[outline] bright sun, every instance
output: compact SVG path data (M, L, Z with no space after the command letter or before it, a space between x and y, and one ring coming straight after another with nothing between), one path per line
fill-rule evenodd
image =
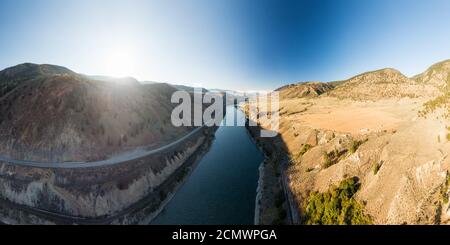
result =
M107 71L107 75L116 77L133 76L135 71L135 57L132 51L131 47L119 46L112 48L110 52L108 53L108 57L105 63Z

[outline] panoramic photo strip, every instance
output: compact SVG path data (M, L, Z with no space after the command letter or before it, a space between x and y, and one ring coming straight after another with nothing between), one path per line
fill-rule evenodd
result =
M449 234L442 226L450 223L450 0L84 0L0 0L0 228L19 230L24 225L55 227L76 231L87 225L107 226L110 232L118 234L111 225L151 235L152 239L204 242L245 240L249 241L301 239L344 239L360 233L367 240L382 238L388 232L411 233L419 237L426 230Z

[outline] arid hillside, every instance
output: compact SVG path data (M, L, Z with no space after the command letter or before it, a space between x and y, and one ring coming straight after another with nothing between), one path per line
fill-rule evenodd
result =
M341 82L333 89L318 96L280 96L280 120L279 137L259 141L271 145L274 152L270 152L269 157L273 162L280 162L287 181L285 187L293 196L291 206L300 213L298 223L311 224L361 224L365 223L386 224L437 224L448 223L450 219L450 211L448 203L450 180L450 121L445 115L449 113L448 106L447 85L450 81L449 71L450 63L446 61L435 65L425 72L412 78L406 77L396 70L388 69L365 73ZM280 90L283 94L296 93L295 87L286 87ZM269 128L268 122L260 122L262 128Z
M394 69L387 68L385 69L369 72L358 75L348 80L342 82L342 83L329 93L330 96L341 98L350 98L354 100L374 100L385 99L402 98L435 97L440 93L434 84L420 83L403 75L402 73Z
M447 61L440 62L432 66L424 72L420 74L413 77L413 79L417 81L418 83L425 84L433 85L440 88L445 88L448 86L448 82L450 82L450 60L445 60Z
M0 155L18 159L49 161L88 161L104 159L123 152L133 150L139 147L155 147L174 140L187 133L190 129L185 127L175 128L170 122L170 115L175 105L170 102L172 93L177 89L167 84L141 84L132 79L119 79L107 81L78 74L62 67L47 65L23 64L0 71Z
M306 97L317 97L324 93L329 91L333 89L335 85L331 83L311 82L303 82L305 83L300 83L288 85L282 87L274 91L280 92L279 93L280 98L287 99L299 98Z
M438 113L446 118L450 117L450 78L450 60L447 60L436 64L432 66L424 72L412 78L418 83L423 84L432 85L439 89L441 93L440 95L430 100L425 103L424 108L421 112L421 116L426 116L431 113L438 111Z

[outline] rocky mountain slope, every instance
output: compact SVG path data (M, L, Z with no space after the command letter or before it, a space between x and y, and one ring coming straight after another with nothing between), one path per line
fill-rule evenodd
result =
M58 66L50 65L37 65L29 63L25 63L14 67L8 68L0 72L0 97L3 97L4 95L23 83L29 80L34 79L39 77L55 75L75 75L75 73L66 68Z
M441 93L440 95L430 100L424 104L424 109L420 112L421 116L425 116L438 110L444 117L449 118L450 116L450 60L447 60L436 64L432 66L424 72L412 78L417 82L417 83L431 85L439 89Z
M144 146L155 147L178 138L187 133L191 129L185 127L175 128L170 122L170 115L175 105L170 102L171 95L177 89L167 84L141 84L131 79L119 80L113 82L78 74L63 67L48 65L23 64L0 71L0 154L11 158L44 161L88 161L104 159L117 154Z
M299 215L294 221L307 224L359 224L364 223L387 224L444 224L450 221L449 195L450 177L450 120L444 115L449 113L446 88L450 80L449 71L450 63L446 61L434 65L425 72L412 78L408 78L392 68L362 74L337 84L335 88L319 96L309 97L302 94L295 96L280 96L280 111L279 136L274 138L258 138L264 149L269 149L268 157L273 162L274 166L281 165L282 171L281 177L286 180L285 187L292 197L287 199ZM259 121L262 128L270 128L270 122ZM431 105L436 105L433 110L423 111ZM250 115L251 120L258 120L255 115ZM263 113L264 105L258 113Z
M312 82L303 82L305 83L300 83L287 85L280 88L274 91L280 92L279 93L280 98L286 99L290 99L304 97L317 97L324 93L325 93L331 90L335 87L334 84L330 83Z
M430 84L424 83L420 83L413 79L407 77L397 70L388 68L371 72L364 73L344 81L341 85L336 87L336 89L330 92L329 95L339 98L351 98L357 100L373 100L397 98L410 97L408 98L427 97L433 97L439 94L439 91L434 86L430 86Z
M421 84L429 84L443 89L447 87L449 82L450 82L450 60L445 60L447 61L440 62L432 66L424 72L413 77L414 80Z

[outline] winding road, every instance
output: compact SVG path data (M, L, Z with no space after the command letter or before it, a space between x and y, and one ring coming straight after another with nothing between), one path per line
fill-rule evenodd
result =
M178 145L197 133L201 130L207 126L203 126L193 130L184 136L170 143L155 149L147 150L142 148L137 150L121 154L104 160L88 162L53 162L55 163L21 160L13 159L6 157L0 155L0 162L3 162L9 164L39 168L56 168L69 169L86 168L90 168L106 166L118 164L123 162L137 159L149 156L150 155L162 152Z

